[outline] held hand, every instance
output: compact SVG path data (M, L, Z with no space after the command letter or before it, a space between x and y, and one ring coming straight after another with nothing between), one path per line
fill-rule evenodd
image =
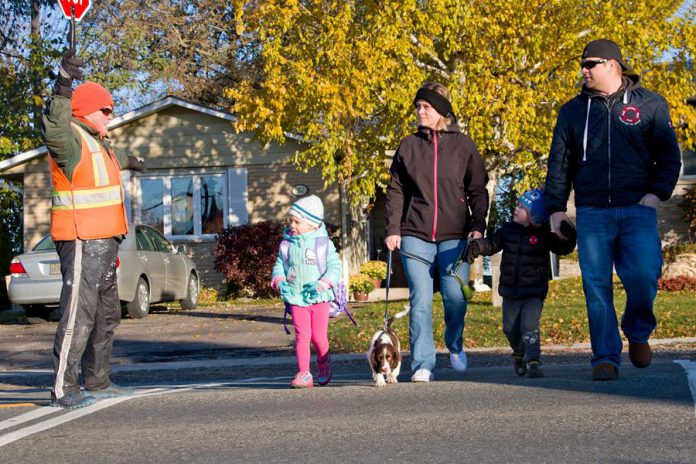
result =
M568 221L562 221L560 225L559 229L562 234L569 239L573 239L577 236L577 232L574 226Z
M477 231L471 231L468 236L468 240L477 239L483 238L483 234L481 232Z
M72 49L67 49L64 54L60 64L60 76L66 79L74 80L75 79L81 80L83 77L83 73L80 67L84 66L84 61L75 55L75 51Z
M566 240L570 238L562 234L561 228L561 224L564 220L570 222L569 218L565 212L558 211L550 215L550 219L552 231L556 233L560 238Z
M317 283L315 288L316 288L317 293L321 293L327 290L331 287L331 285L325 281L320 279Z
M401 236L399 235L391 235L386 237L385 242L385 243L387 247L390 251L394 251L396 249L400 249L401 241Z
M643 196L639 202L639 204L645 206L653 208L657 208L660 202L659 198L656 195L649 193L644 196Z
M479 241L477 239L471 240L467 246L466 258L467 264L472 264L477 257L481 255L481 249Z

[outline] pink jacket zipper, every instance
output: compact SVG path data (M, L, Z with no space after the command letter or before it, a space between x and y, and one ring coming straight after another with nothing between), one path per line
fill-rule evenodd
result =
M437 182L438 174L438 147L437 132L433 130L434 150L434 168L433 172L434 188L434 214L432 234L432 240L435 241L436 239L436 235L438 215L438 186Z

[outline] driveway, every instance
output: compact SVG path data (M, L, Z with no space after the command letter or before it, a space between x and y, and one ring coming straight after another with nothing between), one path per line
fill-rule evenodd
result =
M294 337L285 334L282 325L283 307L279 304L275 306L259 307L230 307L200 308L192 311L168 310L163 306L154 306L151 313L144 319L134 319L124 318L116 333L112 361L113 365L199 359L236 358L291 354ZM51 354L57 322L49 322L41 324L11 325L0 325L0 370L46 368L52 366Z

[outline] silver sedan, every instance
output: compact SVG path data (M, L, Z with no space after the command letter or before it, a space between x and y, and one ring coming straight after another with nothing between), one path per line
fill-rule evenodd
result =
M117 274L119 297L124 307L132 318L142 318L146 316L152 303L175 301L179 301L182 309L193 309L197 306L199 291L199 277L195 264L187 255L183 246L177 248L157 230L145 225L129 224L129 232L119 248L117 263ZM32 251L13 258L10 269L11 275L8 291L10 300L15 304L22 305L29 314L37 315L52 306L58 306L62 284L59 259L49 234L36 245Z

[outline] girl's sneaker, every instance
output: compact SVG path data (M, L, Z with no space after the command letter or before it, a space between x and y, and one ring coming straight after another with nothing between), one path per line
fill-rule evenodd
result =
M290 384L291 388L313 388L313 379L311 373L307 372L298 372Z
M332 371L329 363L325 364L318 365L318 384L321 386L325 386L331 381L332 377Z

